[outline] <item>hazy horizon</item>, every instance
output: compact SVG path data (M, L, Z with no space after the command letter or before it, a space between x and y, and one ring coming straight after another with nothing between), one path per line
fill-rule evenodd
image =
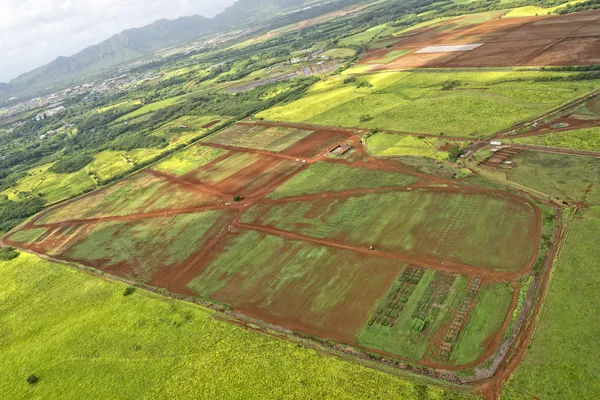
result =
M2 0L0 4L0 57L3 61L0 65L0 82L8 82L20 75L50 62L60 56L71 56L89 46L99 43L124 30L145 26L161 18L174 19L182 16L199 15L212 18L237 0L174 0L90 0L83 3L72 0Z

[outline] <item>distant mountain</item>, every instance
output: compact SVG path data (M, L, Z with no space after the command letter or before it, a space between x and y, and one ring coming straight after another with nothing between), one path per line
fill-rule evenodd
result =
M272 16L283 10L287 10L303 5L307 0L239 0L212 19L199 16L182 17L174 20L161 19L141 28L128 29L98 44L89 47L69 57L59 57L50 63L23 74L10 81L10 85L0 83L0 101L26 89L28 92L40 90L58 83L63 83L103 69L113 67L147 56L155 51L195 40L203 35L220 31L250 20L258 20Z
M48 64L21 75L10 82L11 86L34 85L48 85L58 81L76 78L80 76L100 69L118 65L139 58L156 50L196 39L199 35L209 32L214 26L213 21L201 16L191 16L170 20L162 19L143 27L126 30L96 45L91 46L70 57L59 57Z
M224 25L235 25L252 19L255 20L262 17L269 17L283 10L289 9L300 6L311 0L239 0L229 7L213 19L217 22Z

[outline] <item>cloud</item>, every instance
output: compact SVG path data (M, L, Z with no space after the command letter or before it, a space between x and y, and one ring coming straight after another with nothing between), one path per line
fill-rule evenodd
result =
M198 14L211 18L236 0L53 0L0 0L0 81L7 81L21 74L51 61L58 56L69 56L90 45L96 44L125 29L143 26L161 18L173 19L182 16Z

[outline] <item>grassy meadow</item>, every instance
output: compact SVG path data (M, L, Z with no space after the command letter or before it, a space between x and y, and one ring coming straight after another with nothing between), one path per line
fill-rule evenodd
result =
M9 399L39 398L82 399L82 384L87 398L190 399L207 398L234 398L259 399L306 398L319 399L400 398L408 400L466 399L471 396L400 378L332 357L324 357L313 350L244 329L214 318L210 310L188 303L174 300L139 290L128 296L123 296L126 285L97 277L23 253L13 261L0 261L0 315L3 322L0 328L0 391ZM40 378L34 386L25 381L31 373Z
M600 228L600 207L591 207L577 213L569 225L567 238L560 255L553 268L552 275L538 320L534 336L521 364L511 378L505 383L502 400L537 398L573 399L596 398L600 390L600 382L597 378L598 360L596 356L600 351L600 343L598 339L598 321L600 317L600 311L596 305L600 291L599 250L597 239Z
M573 74L568 72L514 71L508 69L503 71L471 72L459 70L449 72L429 71L407 72L380 72L355 76L357 81L344 83L345 77L332 77L313 85L301 99L282 105L275 106L257 115L266 119L351 127L377 128L416 133L443 134L471 138L485 138L498 131L542 114L582 96L598 87L598 80L566 81L544 81L538 79L567 77Z
M503 140L508 143L523 144L536 145L561 148L577 149L595 151L600 151L600 128L589 128L585 129L580 129L569 131L549 133L541 135Z

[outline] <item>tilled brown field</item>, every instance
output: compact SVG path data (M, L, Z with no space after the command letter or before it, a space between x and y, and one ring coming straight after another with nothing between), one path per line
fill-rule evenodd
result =
M557 16L543 16L512 18L503 18L501 14L490 20L476 24L469 24L466 16L443 22L435 26L418 29L398 38L392 47L368 52L359 63L371 63L384 58L389 51L407 50L411 52L385 64L375 66L374 69L435 68L534 66L592 65L600 63L600 10ZM462 51L427 53L417 53L417 51L428 46L474 44L483 44L471 51Z

